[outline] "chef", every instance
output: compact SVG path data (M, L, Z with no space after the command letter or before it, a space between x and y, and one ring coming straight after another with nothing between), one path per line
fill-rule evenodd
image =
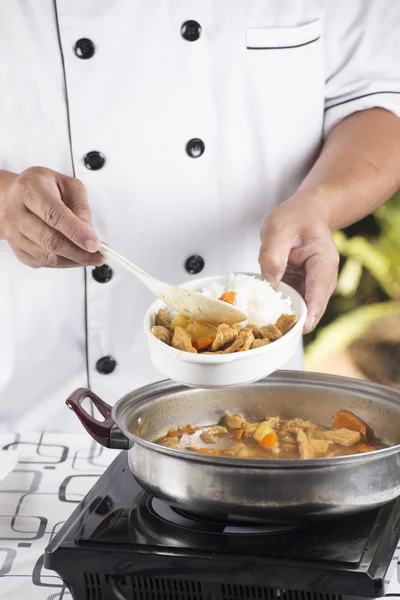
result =
M362 218L388 199L400 185L400 13L397 0L165 0L16 0L0 3L0 217L1 313L0 428L11 430L67 430L78 426L63 401L74 388L87 385L111 403L129 390L162 377L150 365L142 329L144 312L153 298L140 282L115 264L108 264L97 251L101 239L155 276L171 283L233 271L262 272L273 284L283 279L304 293L309 309L306 330L314 329L336 284L338 257L330 232ZM301 352L290 366L301 367Z

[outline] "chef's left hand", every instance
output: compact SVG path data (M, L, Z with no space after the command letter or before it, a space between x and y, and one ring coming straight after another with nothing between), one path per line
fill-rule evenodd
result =
M330 231L326 207L309 193L303 191L297 193L288 200L270 211L264 218L261 227L261 246L259 258L262 274L273 286L283 281L296 289L305 299L308 311L304 332L308 333L314 329L324 313L328 302L336 286L338 272L339 256Z

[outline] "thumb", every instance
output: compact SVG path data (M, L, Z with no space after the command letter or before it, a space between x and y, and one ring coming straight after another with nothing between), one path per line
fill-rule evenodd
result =
M288 234L285 235L282 231L276 232L265 230L262 234L262 242L259 255L259 262L263 278L270 282L273 287L279 284L286 271L289 257L292 247L292 241Z

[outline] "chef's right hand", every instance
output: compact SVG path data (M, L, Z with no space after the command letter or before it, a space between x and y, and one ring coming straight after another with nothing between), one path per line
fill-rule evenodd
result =
M102 266L106 260L98 251L100 242L91 224L91 216L85 187L78 179L72 178L43 167L32 167L18 175L0 170L0 239L7 240L15 254L20 261L33 268L46 267L60 268L82 266Z

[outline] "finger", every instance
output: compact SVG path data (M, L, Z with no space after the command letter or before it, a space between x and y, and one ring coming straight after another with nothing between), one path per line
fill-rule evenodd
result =
M290 273L286 272L282 279L282 282L285 283L294 289L304 298L305 294L305 280L304 275L300 274Z
M33 213L25 209L23 216L19 221L19 231L27 238L42 248L48 253L55 254L68 259L82 266L99 266L103 265L105 261L105 257L99 253L93 254L81 249L70 241L60 232L50 227L43 221Z
M262 242L259 255L259 260L262 276L274 286L275 286L281 281L286 269L293 243L292 236L287 232L280 231L264 225L261 236Z
M305 334L311 332L317 325L325 311L329 300L336 286L339 262L337 252L328 248L324 249L310 256L305 262L306 278L306 286L305 299L308 310L308 315L304 330Z
M63 201L68 208L83 222L92 225L92 218L87 196L87 192L83 183L78 179L65 176L59 176L57 183Z
M13 251L15 255L18 259L19 261L28 266L35 269L39 268L43 266L40 262L35 259L30 255L20 249L13 249Z
M47 251L37 244L21 234L20 234L14 238L14 245L19 251L24 253L29 256L41 266L49 268L62 268L81 267L82 265L68 259Z
M89 252L94 253L98 251L100 242L95 233L90 226L85 225L64 203L61 198L60 191L55 181L49 178L42 178L36 177L33 182L30 180L25 184L28 188L28 192L23 193L24 205L50 227L57 230L72 242L81 248Z

